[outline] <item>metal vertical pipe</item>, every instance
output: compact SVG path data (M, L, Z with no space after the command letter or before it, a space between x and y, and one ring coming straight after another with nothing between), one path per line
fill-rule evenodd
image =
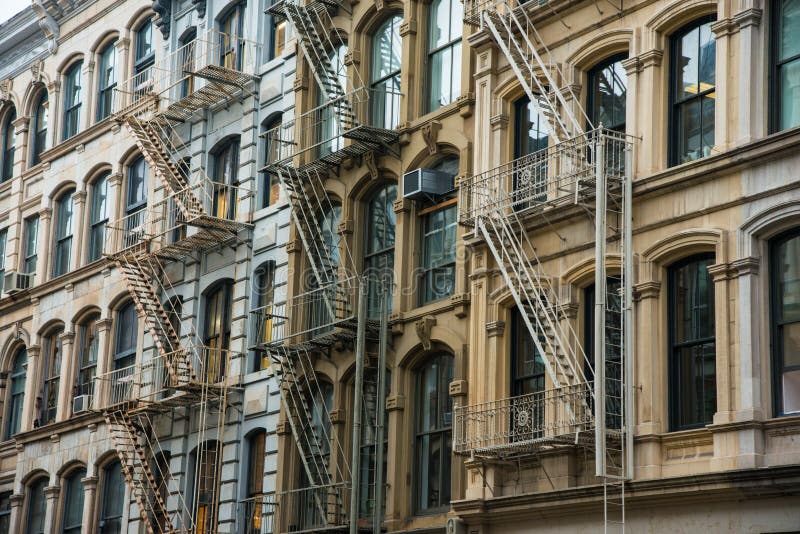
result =
M376 448L375 460L374 523L373 534L381 533L382 515L384 474L382 469L384 458L383 444L385 432L384 424L385 416L386 372L386 360L388 329L388 300L391 296L389 290L388 284L384 284L381 295L381 300L379 344L379 354L377 376L377 414L375 440Z
M364 279L359 278L357 283L358 293L358 317L356 347L356 368L354 390L353 432L351 458L351 491L350 514L350 534L358 534L360 479L360 463L361 433L363 401L363 391L366 323L366 284Z
M633 159L632 146L626 142L625 153L625 172L623 190L624 262L624 347L623 353L624 363L624 374L623 393L624 397L623 412L623 428L625 432L624 440L625 468L624 478L629 479L633 477L634 466L633 455L634 400L633 396L634 370L633 302L632 297L633 273L632 222L632 177Z
M596 472L596 476L605 476L606 455L605 444L605 319L606 273L605 263L606 249L606 176L604 171L605 161L604 139L602 126L597 131L595 158L596 199L595 232L595 292L594 329L594 389Z

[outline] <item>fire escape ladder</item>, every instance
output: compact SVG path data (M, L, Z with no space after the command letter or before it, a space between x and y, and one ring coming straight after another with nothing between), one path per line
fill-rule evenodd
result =
M563 84L564 76L557 64L550 60L550 53L531 20L524 5L514 7L510 0L502 0L495 3L490 3L488 8L482 12L482 20L489 29L521 83L533 106L548 123L550 133L556 142L571 138L584 132L583 126L573 111L571 102L577 102L576 96L568 87L569 99L565 94L557 79L553 76L553 69L558 74ZM562 119L559 107L566 116L566 120Z
M157 479L152 466L152 455L147 452L151 449L141 443L140 436L149 430L131 415L120 411L106 413L106 421L119 458L125 479L137 504L139 512L148 534L175 534L182 531L176 528L171 519L168 505L163 496L163 486L169 482L162 472ZM158 521L157 518L167 518L163 521ZM178 492L166 492L173 495ZM180 523L180 511L177 516Z

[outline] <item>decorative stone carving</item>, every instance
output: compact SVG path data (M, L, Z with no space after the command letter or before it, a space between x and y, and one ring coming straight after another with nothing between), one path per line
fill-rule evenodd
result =
M374 180L378 179L379 175L376 162L375 155L374 151L368 151L364 156L364 162L367 167L370 177Z
M58 23L52 15L47 11L42 2L44 0L34 0L32 4L32 8L36 14L39 20L38 23L45 36L48 41L48 49L51 54L55 54L58 49L58 39L60 35L60 32Z
M192 2L200 18L205 16L206 8L206 0L192 0Z
M426 316L415 323L415 329L420 339L425 350L430 350L432 346L431 337L432 328L436 325L436 316Z
M13 84L13 81L10 77L1 81L0 82L0 101L7 101L11 100L11 92Z
M33 83L39 82L40 83L44 83L44 79L43 75L44 69L44 60L39 60L33 62L31 66L31 75Z
M467 384L466 380L454 380L449 383L449 395L452 397L462 397L467 395Z
M172 0L153 0L152 5L152 9L155 11L157 15L154 19L155 26L161 31L162 35L165 39L169 37L171 21L171 8Z
M492 321L485 324L488 337L497 337L502 336L505 330L506 325L505 321Z
M421 128L421 132L428 149L430 155L435 155L438 150L437 141L438 137L438 133L442 126L440 121L432 120L425 124Z

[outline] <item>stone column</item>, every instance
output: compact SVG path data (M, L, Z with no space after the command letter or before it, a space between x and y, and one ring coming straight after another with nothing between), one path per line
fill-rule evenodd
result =
M10 528L9 532L22 532L22 514L23 510L22 508L24 500L24 494L13 494L10 498L11 513L10 516Z
M755 6L760 4L759 0L740 0L742 10L733 16L739 27L738 38L738 49L736 57L738 61L738 75L735 81L737 85L737 123L735 133L736 144L740 145L748 143L765 135L765 99L763 95L763 90L767 85L764 79L764 71L763 67L764 59L767 55L763 45L764 41L761 23L763 11Z
M640 132L639 115L640 106L639 77L641 70L641 63L637 57L633 57L622 62L622 65L626 72L627 79L626 98L626 129L628 134L634 136L638 139L644 135ZM640 143L634 140L632 144L632 157L633 167L630 171L630 175L635 179L637 170L639 147Z
M13 171L12 176L19 176L25 170L27 163L27 145L30 117L22 116L12 122L15 134L15 149Z
M72 413L72 408L71 403L73 396L73 388L75 381L75 371L76 367L74 351L74 342L75 336L74 332L64 332L59 336L62 344L62 357L61 366L59 371L60 375L58 399L56 417L56 421L62 421L68 419Z
M729 326L731 322L728 316L728 304L730 300L729 282L730 278L729 265L724 263L708 266L708 272L712 277L714 284L715 330L717 402L717 408L713 418L714 425L730 422L733 409L731 395L731 357L732 345L730 341Z
M39 211L39 219L37 241L37 271L34 277L34 284L40 285L49 279L50 268L51 264L50 251L50 235L52 216L53 210L48 207Z
M637 111L642 120L639 128L642 138L640 143L641 149L639 157L641 171L646 175L654 173L666 165L666 154L663 147L667 146L666 138L668 129L664 127L666 116L663 105L665 101L664 86L661 68L663 56L663 50L653 49L639 55L637 58L641 74L637 78L641 97L639 101Z
M41 352L41 347L38 345L32 345L27 348L27 355L25 387L25 393L21 418L20 432L24 432L32 429L36 410L36 400L40 391L39 373Z
M81 123L82 127L79 131L84 130L95 123L94 104L95 86L94 82L95 62L91 60L84 63L85 70L82 73L82 88L87 88L82 93L83 101Z
M129 67L129 55L130 39L127 34L128 30L125 35L119 38L114 45L116 49L116 59L115 74L117 77L121 73L126 73L125 76L132 70ZM124 86L125 79L119 79L119 76L117 79L117 87L122 90L123 99L126 104L130 102L130 96L131 88Z
M48 128L46 136L46 146L50 148L54 147L59 142L60 124L59 115L62 97L60 93L61 83L60 78L48 85Z
M112 356L110 348L110 330L112 326L112 321L109 317L97 321L98 331L98 351L96 373L98 377L104 375L111 367L110 359ZM107 383L96 381L94 385L92 404L93 409L99 409L104 406L107 399L108 391Z
M93 523L96 498L95 498L98 481L98 476L90 476L80 480L84 489L84 507L82 513L82 531L88 533L97 531L93 527Z
M107 203L109 210L109 220L113 221L117 220L122 216L123 210L122 204L125 200L122 188L122 172L116 172L108 176L108 192ZM121 234L107 228L106 233L104 247L104 252L109 253L114 251L114 247L118 245L121 238Z
M73 207L73 213L72 222L73 234L72 249L70 257L70 271L85 265L86 251L83 245L85 230L84 226L87 194L86 191L77 191L72 195Z
M44 490L46 501L46 510L44 527L43 532L48 533L54 532L54 528L57 520L58 510L58 499L61 487L57 486L47 486Z
M731 64L732 35L739 29L733 20L728 17L717 21L710 26L715 37L716 47L716 87L715 112L714 153L725 151L731 144L733 140L730 134L733 130L731 123L733 119L735 102L731 100L730 91L731 84L727 83L735 72Z

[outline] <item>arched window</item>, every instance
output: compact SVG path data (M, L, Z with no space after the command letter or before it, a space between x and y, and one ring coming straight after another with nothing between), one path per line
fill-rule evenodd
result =
M262 128L263 138L263 148L264 166L272 164L283 158L285 149L282 144L281 131L282 118L280 115L263 124ZM263 187L261 204L262 208L277 204L280 197L280 182L279 178L276 174L264 171L262 174Z
M429 77L430 81L428 111L433 111L445 105L452 103L460 94L461 72L461 58L463 22L463 6L461 0L435 0L431 6L431 12L428 41L428 49Z
M32 143L32 164L35 165L41 162L41 155L47 148L48 114L49 107L47 90L43 89L34 108L32 130L33 134Z
M89 235L89 247L87 260L90 263L101 259L103 251L105 238L105 228L109 221L108 192L108 181L109 173L105 173L97 179L91 187L90 194Z
M25 534L45 534L46 501L45 490L48 482L47 476L38 478L28 486L27 506L25 526Z
M72 196L75 190L71 190L62 194L60 198L56 201L56 208L55 247L53 259L53 277L57 277L67 273L70 269L73 232L73 201Z
M212 208L215 216L219 218L232 219L236 218L239 162L239 138L237 137L226 142L214 155L214 179L213 204Z
M229 10L225 16L220 19L219 27L221 34L220 65L233 70L242 70L244 49L243 47L244 41L242 41L245 4L239 3Z
M668 271L670 370L670 426L672 430L701 427L712 422L717 403L716 372L714 283L708 269L714 262L714 255L701 255L688 258L669 267Z
M364 266L368 281L368 313L370 317L378 317L380 313L380 290L382 286L387 289L388 309L391 313L391 286L393 279L396 215L393 205L397 198L397 184L387 184L381 188L371 197L367 207L367 240L365 253Z
M120 461L116 460L102 468L102 490L99 523L98 521L99 534L121 534L122 530L122 523L123 511L125 504L125 484Z
M420 212L422 231L422 269L421 276L422 288L420 305L447 297L455 291L456 242L457 226L457 213L453 192L424 203ZM459 157L447 157L432 168L448 175L453 189L454 180L459 168Z
M326 106L321 110L319 126L317 131L319 146L319 157L331 154L343 148L344 141L341 135L340 115L342 110L334 106ZM329 52L328 57L332 70L335 74L339 86L327 89L342 95L346 94L348 89L347 67L344 62L348 50L346 44L340 44L333 50ZM317 93L317 102L322 105L328 102L329 96L327 92L318 86Z
M770 266L772 346L774 406L776 415L796 414L800 412L800 231L796 230L775 237L770 244Z
M402 17L398 15L391 18L381 25L373 38L372 54L371 87L373 92L371 96L374 126L389 129L395 128L399 122L399 110L401 79L400 81L402 49L402 40L400 34L400 26L402 22Z
M181 97L185 97L194 92L194 77L196 46L195 42L197 34L196 28L190 28L180 37L178 60L182 71L181 75L182 79L181 86Z
M338 280L338 269L339 265L341 236L337 228L341 222L342 208L339 203L330 205L326 212L321 215L320 225L322 241L330 256L323 261L317 268L321 270L320 275L323 281ZM332 320L331 311L327 305L320 291L317 291L311 301L310 328L317 329L317 333L321 333L331 327ZM315 277L311 280L310 289L319 289L319 280Z
M80 116L80 111L82 103L81 92L82 85L81 80L82 60L74 64L68 69L64 75L64 104L63 121L62 140L65 140L77 134L79 130Z
M113 368L116 370L130 367L134 365L135 361L137 347L138 327L138 318L135 307L134 302L129 302L118 310L117 317L115 344L114 363Z
M23 347L17 351L12 362L11 373L9 379L10 388L9 386L8 404L6 410L5 427L5 431L4 435L5 439L9 439L18 433L21 429L22 412L24 403L27 361L27 350Z
M272 317L275 293L275 261L268 261L255 271L253 293L253 309L258 311L258 319L254 322L253 343L257 345L272 342L273 334L276 329L280 332L281 324L276 324L276 320ZM269 355L264 351L257 351L253 371L257 371L269 367Z
M116 76L115 72L116 62L116 40L106 45L99 54L99 60L98 101L96 119L98 122L111 114L113 91L116 86Z
M698 159L710 155L715 142L714 138L716 89L715 78L716 54L715 39L711 27L717 17L711 16L696 21L678 31L671 38L670 130L671 134L670 153L670 164L675 165Z
M194 497L193 501L197 507L194 515L196 526L196 532L206 534L217 532L218 508L219 501L218 494L218 483L221 463L219 442L211 441L203 444L195 450L193 455L194 471L197 475L194 479Z
M59 327L44 337L42 347L42 402L39 417L39 425L45 425L54 422L56 418L59 392L61 363L63 356L63 351L61 335L65 330Z
M78 328L77 351L78 349L77 359L79 366L75 389L75 395L93 395L93 385L99 353L99 341L98 322L100 318L100 314L93 314L82 321Z
M207 294L206 298L204 320L203 341L206 348L205 368L206 380L212 383L217 382L223 378L225 371L225 364L227 352L230 347L232 307L232 283L227 281L220 284Z
M282 56L285 47L287 35L287 21L284 19L279 19L274 16L270 15L271 38L268 59L273 59ZM272 0L272 5L277 4L279 0Z
M261 497L264 493L265 448L266 436L265 430L259 429L247 435L248 456L247 471L247 490L246 523L245 530L246 534L260 534L262 530L262 524L265 522L263 504Z
M601 124L606 128L624 133L626 118L626 97L627 75L622 62L628 58L628 53L623 53L611 57L593 67L588 73L588 93L587 102L588 114L595 128Z
M140 156L131 163L128 172L128 182L126 198L126 206L125 211L127 215L139 210L145 206L147 201L147 166L144 158Z
M84 500L84 492L82 479L86 477L86 470L81 468L73 471L64 481L64 502L62 514L62 534L81 534L82 526L82 519Z
M430 358L416 372L416 399L415 476L415 511L422 512L445 510L450 501L451 447L452 437L452 399L449 394L449 385L454 375L454 364L452 355L440 354Z
M24 245L23 272L33 277L36 273L38 261L38 239L39 217L37 214L24 220ZM28 282L32 284L33 281Z
M135 74L139 74L143 72L154 63L155 57L155 51L153 39L154 34L152 22L149 18L135 31L135 57L134 70Z
M0 182L8 180L13 176L15 151L16 131L13 123L16 119L16 110L12 107L6 114L3 124L2 176L0 178Z
M773 121L773 130L779 131L800 125L800 42L797 37L800 27L800 4L795 0L780 0L773 3L771 11L773 15L772 27L773 71Z

